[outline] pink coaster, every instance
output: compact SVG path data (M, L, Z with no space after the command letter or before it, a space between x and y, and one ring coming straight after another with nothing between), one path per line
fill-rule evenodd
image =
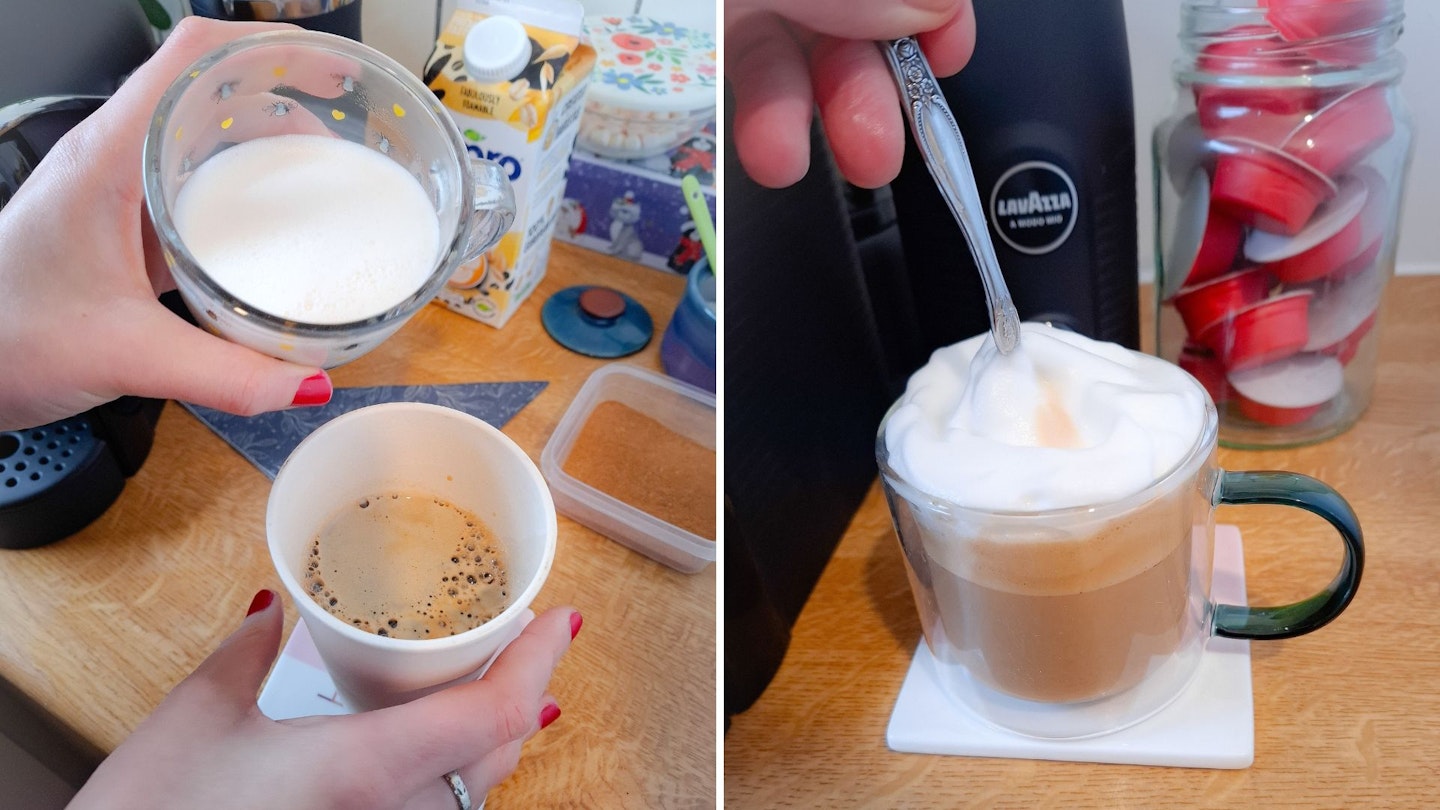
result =
M1254 758L1253 700L1248 641L1213 637L1205 648L1196 678L1172 704L1142 723L1108 735L1078 740L1049 740L1022 736L991 725L948 697L936 679L933 658L922 640L904 681L887 730L887 743L893 751L913 753L1184 767L1240 769L1250 767ZM1238 528L1227 525L1215 526L1215 567L1212 598L1217 602L1241 605L1246 603L1243 551Z

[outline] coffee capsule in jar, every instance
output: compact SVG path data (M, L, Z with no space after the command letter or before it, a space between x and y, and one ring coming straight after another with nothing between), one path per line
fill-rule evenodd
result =
M1156 348L1162 357L1205 372L1207 389L1228 393L1220 408L1220 444L1238 447L1289 446L1321 441L1347 430L1365 410L1374 384L1382 295L1393 270L1403 182L1412 147L1411 121L1398 89L1404 62L1396 47L1403 20L1403 0L1360 0L1340 4L1316 0L1182 0L1181 55L1176 63L1177 107L1153 132L1157 199ZM1285 380L1285 386L1257 385L1257 380ZM1266 401L1269 392L1281 389L1283 401ZM1299 374L1296 369L1319 369L1325 373Z

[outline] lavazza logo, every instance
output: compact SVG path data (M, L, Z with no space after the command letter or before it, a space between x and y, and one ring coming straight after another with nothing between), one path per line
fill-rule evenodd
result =
M1051 252L1061 246L1073 231L1077 218L1078 199L1074 183L1066 172L1054 164L1042 161L1027 161L1016 165L1005 172L995 186L990 200L991 220L1001 238L1015 250L1031 255L1039 255Z

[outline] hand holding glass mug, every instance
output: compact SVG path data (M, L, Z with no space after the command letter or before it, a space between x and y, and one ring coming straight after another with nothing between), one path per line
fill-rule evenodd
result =
M244 23L224 24L187 17L156 54L132 74L107 103L59 140L0 214L0 344L19 348L6 354L7 385L0 387L0 428L25 428L68 417L124 395L178 399L242 415L328 401L332 384L320 368L297 358L281 362L194 328L167 310L156 298L175 287L145 213L141 167L143 146L155 107L166 87L201 55L237 37L266 31L293 30L289 26Z
M373 49L334 35L292 30L249 35L208 53L176 79L158 103L144 148L145 196L167 265L189 309L203 327L265 354L334 368L375 348L432 298L460 262L475 258L495 244L515 220L512 186L497 164L468 155L454 122L428 89L402 67Z

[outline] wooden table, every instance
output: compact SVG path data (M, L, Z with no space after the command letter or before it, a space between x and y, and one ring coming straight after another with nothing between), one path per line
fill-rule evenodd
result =
M241 621L253 592L266 586L284 593L269 559L262 523L270 481L187 412L170 402L159 420L154 450L104 517L76 536L43 549L0 552L0 675L94 750L108 752ZM492 793L487 808L582 807L713 807L715 803L715 565L693 576L676 572L562 517L555 566L534 608L570 603L584 613L585 627L550 685L563 710L562 719L529 742L519 770ZM620 360L657 371L660 338L683 288L683 278L556 243L546 278L508 325L499 331L435 306L427 306L395 336L372 353L332 373L337 386L544 380L550 384L503 429L538 462L542 448L586 378L606 362L570 353L548 338L540 323L541 303L559 289L584 282L609 285L638 299L654 317L657 335L641 353ZM293 606L286 604L287 635L297 617Z
M921 631L882 493L875 485L849 527L796 624L787 657L773 682L751 710L734 718L724 740L725 800L728 807L1284 808L1434 807L1440 804L1440 425L1440 278L1405 277L1392 283L1387 294L1374 401L1356 426L1338 438L1306 448L1257 452L1221 450L1220 463L1228 469L1286 469L1317 476L1344 493L1362 519L1368 562L1356 600L1338 620L1310 636L1251 645L1255 714L1255 761L1248 770L1222 771L899 754L886 748L885 728ZM1321 520L1292 508L1251 506L1222 508L1217 520L1238 525L1243 533L1250 604L1286 603L1316 590L1336 571L1339 541Z

